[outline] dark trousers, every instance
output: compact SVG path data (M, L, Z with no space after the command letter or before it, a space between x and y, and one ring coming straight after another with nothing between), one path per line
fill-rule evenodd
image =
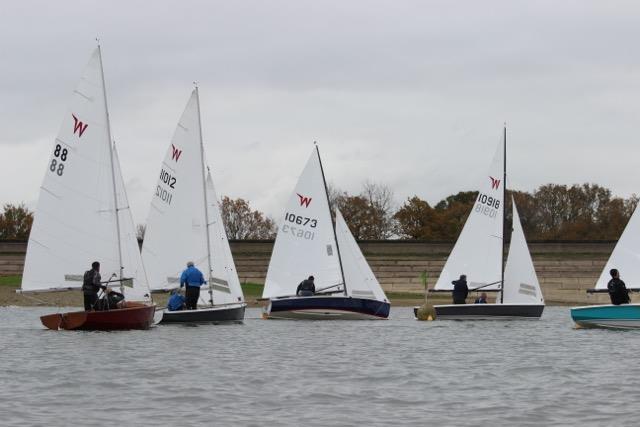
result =
M94 306L97 301L98 298L97 293L86 294L85 292L84 297L84 307L85 311L89 311L93 310Z
M200 293L200 287L194 286L188 286L187 284L185 295L186 302L185 303L187 309L197 309L197 305Z

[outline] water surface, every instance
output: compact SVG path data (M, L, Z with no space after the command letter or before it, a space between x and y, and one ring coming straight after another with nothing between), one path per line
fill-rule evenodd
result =
M475 322L443 321L415 322L410 308L394 308L388 321L283 321L259 319L259 309L249 309L244 324L208 326L166 325L146 331L104 332L47 331L41 327L38 316L57 310L49 308L0 308L0 412L2 425L185 425L310 426L333 425L430 425L437 426L508 425L638 425L637 403L640 398L640 367L634 362L640 352L640 331L575 330L566 307L547 307L541 321Z

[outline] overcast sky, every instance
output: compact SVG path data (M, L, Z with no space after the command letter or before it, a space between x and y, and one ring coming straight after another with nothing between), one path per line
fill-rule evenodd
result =
M34 208L54 138L67 109L69 98L95 46L95 36L101 39L112 125L135 222L144 223L162 159L195 80L200 82L205 144L218 194L248 199L254 207L278 218L316 139L319 143L328 182L347 191L357 193L365 180L388 184L394 191L397 204L414 194L433 203L456 191L475 189L484 178L505 120L508 125L509 187L529 191L544 183L599 182L623 197L640 191L640 46L640 3L608 1L374 1L370 0L308 1L36 1L0 2L0 203L23 202Z

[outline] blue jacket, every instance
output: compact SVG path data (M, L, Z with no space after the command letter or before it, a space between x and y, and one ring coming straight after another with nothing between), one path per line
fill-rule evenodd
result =
M203 276L202 272L195 267L196 266L191 266L184 270L181 276L180 281L180 285L181 287L185 285L193 287L198 287L202 286L202 284L206 283Z
M180 294L176 292L169 298L168 302L167 307L169 311L175 311L182 310L185 302L185 298Z

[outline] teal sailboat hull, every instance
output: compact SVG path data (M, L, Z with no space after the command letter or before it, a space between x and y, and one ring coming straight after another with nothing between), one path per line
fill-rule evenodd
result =
M616 328L619 329L640 329L640 304L626 304L622 305L604 305L577 307L571 309L571 314L572 318L576 324L582 327Z

